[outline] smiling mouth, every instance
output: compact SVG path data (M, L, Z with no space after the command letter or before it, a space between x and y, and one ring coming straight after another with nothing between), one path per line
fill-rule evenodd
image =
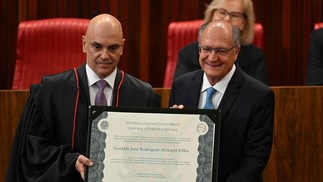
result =
M205 60L205 64L212 67L220 67L222 64L218 62L211 62L213 63L207 62Z

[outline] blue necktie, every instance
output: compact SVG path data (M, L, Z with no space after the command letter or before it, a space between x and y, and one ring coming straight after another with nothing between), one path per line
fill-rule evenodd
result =
M207 90L207 93L205 105L204 105L203 109L214 109L214 106L212 101L212 97L216 91L213 87L209 87Z
M98 85L99 91L97 93L95 100L95 105L97 105L106 106L107 104L107 102L104 92L105 87L109 84L104 80L100 80L96 82L97 87Z

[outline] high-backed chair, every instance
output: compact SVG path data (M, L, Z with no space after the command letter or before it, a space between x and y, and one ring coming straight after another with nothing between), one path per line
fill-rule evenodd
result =
M172 82L177 63L179 50L186 45L191 42L197 41L198 35L198 31L200 27L204 21L202 20L194 20L192 21L171 22L168 27L167 46L167 62L165 74L163 87L171 87ZM259 48L263 48L263 28L260 23L256 23L254 27L255 33L253 44Z
M89 21L88 19L70 18L53 18L51 19L47 19L28 21L20 22L18 29L18 33L16 51L16 59L13 83L12 85L12 89L29 89L30 84L39 83L43 74L46 75L60 72L81 65L85 60L85 55L82 50L82 35L84 35Z
M314 30L321 28L323 28L323 22L318 22L314 24Z

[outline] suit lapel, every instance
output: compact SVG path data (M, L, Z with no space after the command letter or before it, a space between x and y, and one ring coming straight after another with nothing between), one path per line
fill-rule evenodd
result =
M201 70L198 71L193 72L195 73L188 73L192 75L189 76L191 77L187 79L185 84L181 85L179 85L179 88L177 93L179 100L175 101L177 105L178 104L184 104L185 107L190 108L198 108L198 104L199 100L200 92L201 87L203 78L203 71Z
M232 105L235 101L240 91L244 78L243 72L241 71L239 67L237 67L233 76L230 81L222 99L220 103L219 108L221 111L222 118L224 118L229 112Z
M194 104L194 107L197 108L198 108L198 106L200 95L201 89L203 78L203 73L204 73L201 68L200 72L199 70L196 76L191 83L191 86L189 86L193 89L189 89L189 92L193 92L192 93L188 94L192 96L192 100ZM198 94L193 94L196 93Z
M116 106L116 98L118 90L119 85L122 79L122 73L117 67L117 72L115 81L114 85L113 94L113 100L112 105L115 106ZM122 105L123 100L119 98L119 106L121 102ZM119 91L119 95L120 93L122 89L121 89L123 85L121 85L121 87ZM121 84L123 84L122 82Z

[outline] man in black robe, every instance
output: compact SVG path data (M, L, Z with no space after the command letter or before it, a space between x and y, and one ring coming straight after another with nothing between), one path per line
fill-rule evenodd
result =
M83 36L83 52L86 53L86 63L77 68L54 75L43 77L40 84L31 86L30 95L21 120L17 129L8 169L6 181L83 181L85 168L94 164L85 156L86 150L88 110L89 105L94 105L95 95L98 89L95 83L99 80L106 80L110 86L109 86L106 97L108 105L116 106L139 107L160 107L160 97L154 93L150 85L132 76L125 73L117 68L120 56L122 55L124 42L121 24L116 18L108 14L102 14L93 18L90 22L85 36Z

